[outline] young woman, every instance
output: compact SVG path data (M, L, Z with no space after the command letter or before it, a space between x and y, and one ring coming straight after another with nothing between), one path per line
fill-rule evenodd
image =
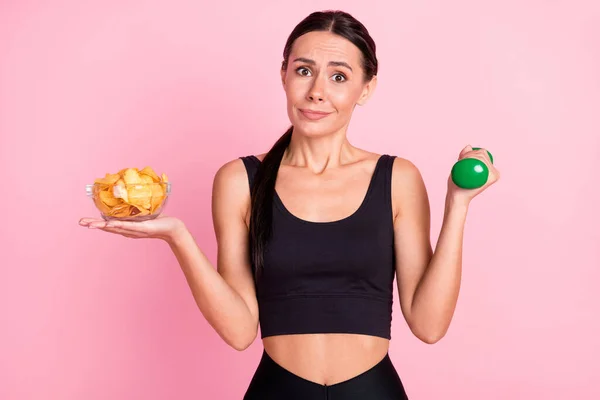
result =
M213 189L213 216L218 245L218 264L216 270L206 258L181 220L164 216L145 222L112 222L83 218L80 224L133 238L148 237L164 239L171 247L185 275L201 313L225 342L241 351L255 341L260 324L264 353L245 395L245 400L369 399L376 400L407 399L406 391L388 355L393 297L393 282L396 277L401 313L414 335L426 343L435 343L445 335L454 312L460 285L463 230L470 200L500 178L484 149L475 151L467 145L458 156L482 159L491 171L487 184L476 190L463 190L454 185L449 176L443 227L434 253L430 241L430 212L426 189L418 169L408 159L373 153L350 145L346 134L355 105L364 105L376 87L378 65L373 41L364 25L345 12L315 12L296 25L284 48L281 75L291 127L266 154L244 156L226 163L216 173Z

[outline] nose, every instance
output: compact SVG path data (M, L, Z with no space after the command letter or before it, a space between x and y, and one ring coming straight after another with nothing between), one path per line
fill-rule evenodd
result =
M308 100L315 102L320 102L324 101L325 92L324 87L325 86L321 81L321 79L317 78L318 79L314 79L313 84L308 92L307 96Z

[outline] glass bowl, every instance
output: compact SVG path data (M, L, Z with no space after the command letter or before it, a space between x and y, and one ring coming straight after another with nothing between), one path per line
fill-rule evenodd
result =
M92 199L102 218L107 221L111 220L132 221L142 221L154 219L160 215L166 206L171 190L171 182L154 182L152 183L144 183L112 185L97 183L86 185L86 195Z

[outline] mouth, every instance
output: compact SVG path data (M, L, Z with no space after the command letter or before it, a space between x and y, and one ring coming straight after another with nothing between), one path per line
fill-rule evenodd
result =
M327 112L314 110L304 109L298 109L302 115L306 118L310 120L319 120L331 114L331 112Z

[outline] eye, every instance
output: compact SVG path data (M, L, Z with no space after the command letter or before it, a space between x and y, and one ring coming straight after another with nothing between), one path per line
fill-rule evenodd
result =
M346 79L346 77L342 74L339 73L334 75L334 81L337 82L344 82Z
M296 69L296 72L303 76L310 76L310 70L304 67L300 67Z

